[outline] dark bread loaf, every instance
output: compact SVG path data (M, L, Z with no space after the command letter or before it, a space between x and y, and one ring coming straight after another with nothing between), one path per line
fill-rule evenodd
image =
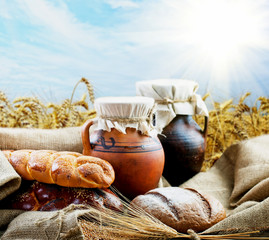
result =
M24 210L29 211L50 211L59 210L64 208L71 204L81 204L93 206L97 208L107 207L108 208L119 211L123 208L123 206L119 198L112 192L108 189L102 189L74 188L64 187L58 186L54 184L48 184L37 182L37 181L29 183L24 181L23 185L18 191L11 195L1 203L1 208L7 208Z
M147 194L137 196L131 203L140 207L167 225L182 233L186 233L189 228L197 232L203 231L222 220L226 217L225 209L219 201L213 197L205 194L202 194L193 189L185 189L177 187L167 187L165 188L160 188L154 189L146 193Z

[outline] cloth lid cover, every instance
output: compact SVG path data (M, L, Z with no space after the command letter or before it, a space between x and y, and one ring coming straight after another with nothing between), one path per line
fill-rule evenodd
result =
M125 134L126 134L126 128L130 127L139 130L143 134L151 136L157 134L156 130L154 130L151 121L152 112L154 104L154 99L147 97L135 96L131 97L103 97L96 99L95 104L95 109L97 113L97 117L90 131L99 130L111 131L112 127Z
M197 82L191 80L177 79L155 79L157 80L142 81L136 82L136 95L140 96L144 96L154 98L157 104L156 109L156 124L158 132L161 133L163 128L167 126L177 115L201 115L208 116L208 111L206 106L200 95L196 94L196 92L199 86Z

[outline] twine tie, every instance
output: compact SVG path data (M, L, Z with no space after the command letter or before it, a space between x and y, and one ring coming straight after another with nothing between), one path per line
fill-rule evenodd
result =
M192 240L201 240L199 236L194 230L190 229L188 229L187 232L190 236Z
M167 104L165 105L176 103L180 103L189 102L193 101L193 98L191 97L187 98L189 99L182 100L178 99L174 99L174 100L167 97L165 97L161 100L156 100L154 101L158 104Z
M102 116L102 115L98 117L105 120L116 121L122 123L139 123L144 121L148 121L149 119L150 118L145 116L141 117L129 117L131 118L125 117L112 117Z

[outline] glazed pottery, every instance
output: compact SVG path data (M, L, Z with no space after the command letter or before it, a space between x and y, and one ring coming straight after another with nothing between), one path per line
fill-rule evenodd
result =
M89 120L83 125L82 132L83 154L101 158L111 163L115 171L115 181L113 184L123 195L131 199L152 189L156 188L162 175L164 164L164 152L161 144L157 136L153 137L142 134L140 131L133 128L126 128L126 133L123 133L114 128L110 131L100 130L95 130L93 133L89 134L89 130L94 121Z
M200 171L204 160L204 156L206 147L207 127L208 123L208 117L205 117L204 129L202 130L198 125L193 119L191 115L177 115L163 130L161 135L158 136L163 146L165 154L165 165L163 175L169 183L173 186L178 186L193 176Z

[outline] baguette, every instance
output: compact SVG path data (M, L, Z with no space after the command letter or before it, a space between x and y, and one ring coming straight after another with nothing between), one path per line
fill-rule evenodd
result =
M108 188L113 182L115 178L115 174L113 168L110 163L99 158L89 156L85 156L79 153L73 152L60 152L49 150L21 150L13 151L5 150L3 152L13 167L22 178L26 180L34 180L45 183L52 184L56 184L61 186L70 187L97 188Z

